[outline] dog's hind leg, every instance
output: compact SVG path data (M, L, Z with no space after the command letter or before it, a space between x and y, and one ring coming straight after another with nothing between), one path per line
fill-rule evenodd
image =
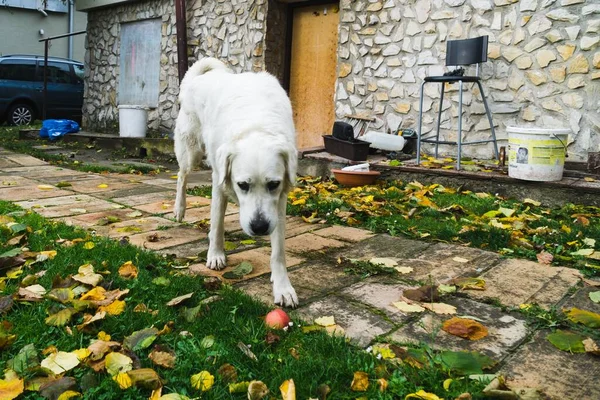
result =
M214 270L220 270L226 267L226 257L224 251L224 218L227 205L227 198L221 187L217 184L218 178L213 170L213 183L212 190L210 231L209 234L209 247L207 255L207 267Z
M278 219L277 225L270 237L272 250L270 268L271 266L271 280L273 285L274 303L295 308L299 304L297 295L289 279L286 266L285 245L285 233L286 215L287 193L284 193L279 200Z
M174 208L174 212L175 218L178 222L182 221L185 215L186 207L186 198L187 176L196 164L196 160L200 151L200 147L197 140L194 135L193 127L196 126L199 130L199 123L195 124L192 120L190 115L181 110L177 119L175 133L175 151L179 167L176 198Z

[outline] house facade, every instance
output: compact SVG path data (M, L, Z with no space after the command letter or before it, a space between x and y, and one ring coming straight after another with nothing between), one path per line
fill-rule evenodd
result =
M277 76L292 98L300 148L322 145L321 135L330 132L333 121L352 113L376 118L370 128L383 131L417 127L420 84L426 76L442 74L445 70L446 41L485 35L489 37L488 60L480 71L501 145L506 145L506 126L566 127L571 129L569 155L571 161L586 161L588 152L600 152L600 3L592 0L392 0L291 1L259 0L187 0L187 43L190 62L207 55L223 59L235 72L267 70ZM84 111L84 126L93 130L115 129L118 122L118 104L138 100L150 108L149 125L151 129L172 132L178 110L177 35L173 0L78 0L78 9L88 12L88 30L85 61L87 74ZM489 137L490 129L477 88L467 84L463 101L463 135L466 141ZM457 87L450 85L442 105L442 138L456 139L458 104ZM441 87L427 84L424 103L423 133L436 129ZM465 147L465 156L492 157L490 144Z
M44 55L44 43L38 41L41 39L73 32L86 30L87 15L83 12L76 12L74 6L69 6L69 1L57 0L3 0L0 5L0 35L3 39L0 45L0 55L21 54ZM83 35L73 36L70 42L67 38L50 41L49 56L71 58L83 62L85 51Z

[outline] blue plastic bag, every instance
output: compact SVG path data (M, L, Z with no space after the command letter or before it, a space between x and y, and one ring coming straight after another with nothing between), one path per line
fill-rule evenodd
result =
M78 132L80 128L77 122L72 120L62 119L58 120L54 119L43 120L42 127L39 133L40 138L47 138L50 140L54 140L63 136L69 133L73 133Z

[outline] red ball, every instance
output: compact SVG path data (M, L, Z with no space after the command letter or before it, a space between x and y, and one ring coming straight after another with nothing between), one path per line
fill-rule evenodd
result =
M289 325L290 319L286 312L281 309L275 309L268 313L265 318L265 322L268 327L275 329L281 329Z

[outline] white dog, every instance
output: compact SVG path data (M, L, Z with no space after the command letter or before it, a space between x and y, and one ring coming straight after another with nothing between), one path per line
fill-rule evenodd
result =
M208 268L219 270L227 266L224 251L224 217L228 193L235 197L240 206L240 225L247 235L270 235L272 250L270 266L275 304L295 307L298 303L297 295L288 278L284 249L287 194L296 181L297 151L295 145L295 132L291 105L286 93L275 77L265 72L234 74L220 61L212 58L204 58L196 63L189 69L181 83L179 98L180 109L176 124L174 140L176 154L179 165L175 216L178 221L183 220L186 204L186 176L202 159L204 152L212 171L212 194L211 221L207 259Z

